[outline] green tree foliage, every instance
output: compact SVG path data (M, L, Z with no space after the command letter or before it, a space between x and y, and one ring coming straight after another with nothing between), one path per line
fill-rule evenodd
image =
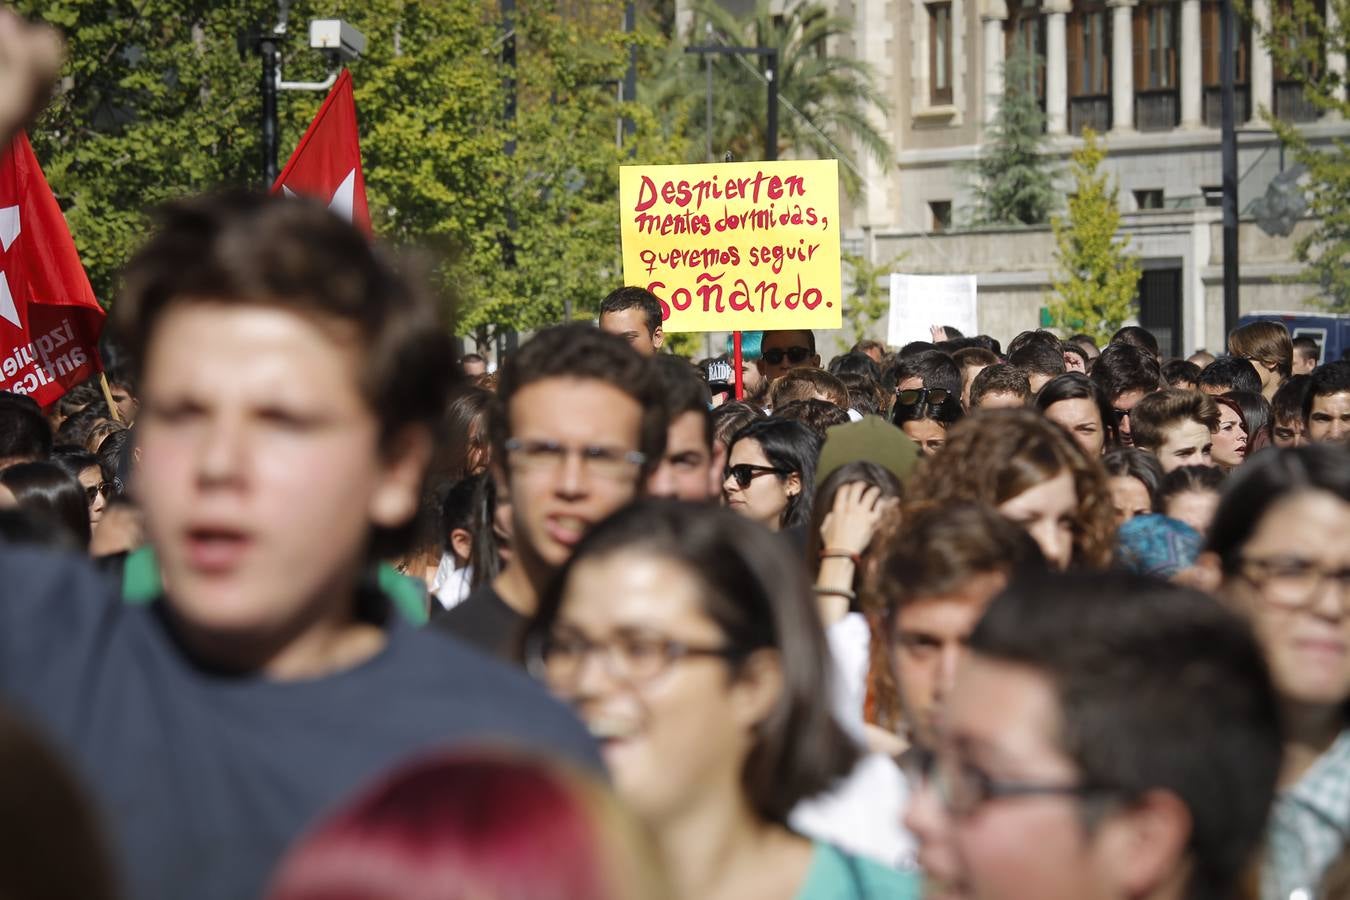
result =
M1315 285L1322 300L1333 310L1350 312L1350 152L1346 140L1334 137L1329 143L1315 144L1295 125L1275 117L1268 108L1261 110L1265 119L1307 172L1305 193L1314 222L1313 227L1295 242L1296 257L1306 265L1297 280ZM1287 6L1276 3L1270 29L1261 36L1279 68L1303 84L1305 97L1318 109L1350 119L1350 104L1345 97L1345 77L1326 65L1327 55L1350 52L1350 1L1326 0L1326 5L1337 13L1338 27L1330 28L1312 0L1295 0Z
M978 227L1045 224L1058 203L1054 183L1055 173L1045 152L1045 115L1039 106L1033 86L1036 57L1018 49L1004 63L1004 89L995 117L980 155L967 169L973 180L974 205L966 217L971 225Z
M1058 298L1049 303L1052 325L1060 330L1090 334L1102 346L1134 312L1140 269L1137 255L1128 251L1128 239L1117 236L1121 215L1118 204L1118 187L1109 184L1109 176L1099 171L1106 154L1090 129L1084 131L1084 145L1073 153L1071 171L1076 188L1068 200L1068 216L1054 216L1052 226L1058 247L1056 255L1060 276L1052 283Z
M856 341L864 338L873 325L888 315L890 306L890 297L888 276L894 272L904 255L874 264L861 255L844 254L842 260L847 269L852 288L844 303L843 312L846 333L853 334Z
M887 105L876 87L874 69L862 59L826 50L851 33L852 24L813 0L790 0L780 11L767 0L757 0L753 13L739 19L714 0L699 0L690 34L682 37L692 44L778 48L777 76L780 101L778 147L779 158L840 158L844 187L856 197L862 185L847 149L854 145L886 167L894 156L891 144L876 122L884 121ZM718 54L707 58L685 53L678 41L653 59L651 77L639 88L639 99L663 115L667 132L684 134L692 151L691 161L703 161L707 153L706 66L711 66L713 98L712 145L715 159L728 152L736 159L764 159L767 145L767 60L761 57Z
M486 341L500 328L534 328L561 319L566 299L577 312L589 312L620 279L617 185L619 163L676 162L688 155L642 110L615 97L627 56L620 9L605 0L578 0L564 5L544 0L519 0L516 16L517 68L508 74L502 62L498 0L295 0L283 45L283 70L287 80L322 80L327 62L305 45L308 20L342 16L368 35L367 53L351 65L371 216L378 235L396 246L420 248L431 260L434 282L457 307L460 331ZM33 140L100 298L114 296L116 271L145 234L147 208L168 199L221 186L262 186L260 58L240 33L276 22L276 0L22 0L21 9L64 28L70 50L66 88L33 130ZM322 101L323 93L281 92L280 163L284 163ZM637 135L616 146L619 121L626 112L636 121ZM517 116L505 121L507 74L517 85Z

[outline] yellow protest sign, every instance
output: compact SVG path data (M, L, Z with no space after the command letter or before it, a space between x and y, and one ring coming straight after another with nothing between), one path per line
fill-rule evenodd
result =
M621 167L620 175L621 230L625 284L644 286L661 300L666 332L803 329L834 329L842 326L837 160Z

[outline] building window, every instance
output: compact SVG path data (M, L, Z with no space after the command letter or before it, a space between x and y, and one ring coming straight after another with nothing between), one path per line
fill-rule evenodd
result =
M1141 131L1167 130L1176 126L1180 118L1178 83L1179 18L1175 3L1150 2L1136 8L1132 17L1133 35L1133 79L1135 88L1136 126Z
M1201 49L1204 119L1206 126L1218 128L1221 123L1221 102L1220 17L1221 3L1217 0L1203 0L1201 8ZM1238 122L1247 121L1251 115L1250 91L1248 87L1249 66L1250 30L1239 18L1238 36L1235 65L1235 109Z
M1111 128L1111 87L1110 80L1111 16L1105 6L1099 3L1076 3L1067 21L1067 61L1070 131L1077 134L1087 126L1100 133Z
M1205 206L1215 208L1223 206L1223 190L1222 186L1202 186L1201 190Z
M929 20L929 54L930 104L934 106L951 105L953 101L952 81L953 77L952 42L952 2L935 2L926 4Z
M1160 189L1143 189L1133 191L1137 209L1142 210L1157 210L1164 209L1164 191Z
M1005 61L1018 54L1023 54L1032 60L1030 75L1032 89L1041 109L1046 108L1046 23L1039 7L1031 0L1020 3L1015 0L1008 0L1009 15L1005 22Z
M952 221L952 201L943 201L930 201L928 205L931 216L931 231L935 233L947 232L951 229Z
M1287 122L1311 122L1321 117L1322 112L1307 96L1304 90L1304 83L1319 77L1325 66L1326 47L1317 28L1304 21L1297 26L1297 33L1281 39L1287 50L1293 50L1296 46L1301 51L1293 69L1287 69L1276 56L1274 63L1274 115ZM1275 0L1276 15L1282 17L1295 16L1294 0ZM1324 0L1313 0L1312 10L1321 21L1325 21L1326 10ZM1313 51L1310 58L1303 53L1311 46ZM1300 3L1300 12L1310 4Z
M1134 27L1134 70L1136 90L1143 91L1177 88L1177 73L1178 17L1175 5L1170 3L1149 3L1136 8L1133 19Z

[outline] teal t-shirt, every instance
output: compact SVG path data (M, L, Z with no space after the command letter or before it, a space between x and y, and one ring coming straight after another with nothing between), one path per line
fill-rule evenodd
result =
M416 579L398 572L390 565L381 563L375 571L379 588L408 622L416 626L425 625L429 614L425 585ZM123 572L122 592L124 601L131 604L149 603L159 596L163 589L157 560L152 548L147 545L128 553Z
M915 873L901 872L864 858L848 854L829 844L817 842L805 881L795 900L918 900L921 893L919 876Z

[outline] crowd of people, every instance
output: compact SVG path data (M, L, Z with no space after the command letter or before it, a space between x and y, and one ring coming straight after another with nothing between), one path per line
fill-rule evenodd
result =
M932 339L893 350L868 340L824 364L811 331L771 331L747 338L740 400L728 358L692 362L663 351L659 300L635 286L605 296L598 321L543 329L498 365L461 358L424 295L355 229L305 200L226 195L175 202L126 269L110 323L107 384L78 384L45 411L23 395L0 395L0 749L9 838L0 891L8 897L581 900L585 898L1307 898L1348 897L1350 863L1350 361L1326 361L1295 375L1300 350L1277 322L1243 326L1212 362L1162 360L1152 334L1126 326L1105 345L1028 330L1008 344L934 327Z

